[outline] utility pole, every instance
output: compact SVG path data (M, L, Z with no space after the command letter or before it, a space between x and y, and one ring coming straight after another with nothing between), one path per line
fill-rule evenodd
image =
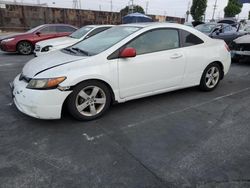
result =
M110 11L113 12L113 0L111 0L110 3Z
M71 6L75 9L81 9L81 3L77 0L73 0L73 6Z
M79 7L81 10L81 0L79 0Z
M149 1L146 1L146 16L148 13Z
M215 2L213 10L212 20L214 21L215 11L217 7L217 0L215 0Z
M186 22L188 22L190 13L190 6L191 2L189 0L188 5L186 15Z
M134 11L134 0L131 0L132 4L132 14Z

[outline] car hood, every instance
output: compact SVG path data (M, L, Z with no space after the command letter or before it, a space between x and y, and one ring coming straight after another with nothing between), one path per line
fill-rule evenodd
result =
M238 44L242 44L243 42L243 44L246 43L250 43L250 35L245 35L243 36L242 36L234 40L234 42Z
M3 36L0 36L0 40L4 40L5 39L18 37L27 35L27 33L16 33L7 35Z
M42 41L37 43L37 45L40 45L42 47L49 46L47 45L57 46L67 44L73 44L79 41L78 40L78 39L73 38L69 37L58 37L60 38L56 38Z
M22 74L27 77L32 78L42 72L58 66L64 65L65 64L74 62L82 59L86 59L88 57L84 56L76 56L61 52L62 51L59 50L52 52L45 56L40 56L31 60L25 65L23 69Z

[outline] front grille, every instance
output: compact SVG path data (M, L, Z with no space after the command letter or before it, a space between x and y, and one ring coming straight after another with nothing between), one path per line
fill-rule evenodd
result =
M35 45L35 51L40 51L41 47L39 45Z
M28 83L30 82L31 78L28 77L22 74L21 74L19 78L19 81L24 81Z
M250 51L250 44L245 43L247 44L238 44L234 42L233 42L231 46L231 49L235 51Z

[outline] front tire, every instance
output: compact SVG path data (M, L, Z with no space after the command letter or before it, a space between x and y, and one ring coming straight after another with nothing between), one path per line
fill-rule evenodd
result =
M70 114L75 118L79 120L87 121L95 119L99 117L105 113L108 109L110 107L111 101L111 95L109 89L106 85L101 82L95 81L86 81L76 86L73 91L70 95L67 101L67 106Z
M215 89L218 85L222 77L223 72L219 64L217 63L213 63L209 65L208 65L206 69L204 70L200 83L200 89L204 91L211 91Z
M26 41L22 41L17 44L17 49L18 53L24 55L28 55L32 53L33 51L33 46L30 42Z

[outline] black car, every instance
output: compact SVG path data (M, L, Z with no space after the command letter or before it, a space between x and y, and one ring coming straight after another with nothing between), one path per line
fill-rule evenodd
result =
M204 33L212 38L218 39L222 39L223 40L229 45L237 38L241 36L245 35L246 32L242 31L239 31L239 28L237 24L233 24L217 23L205 23L207 24L202 24L195 27L198 30Z

